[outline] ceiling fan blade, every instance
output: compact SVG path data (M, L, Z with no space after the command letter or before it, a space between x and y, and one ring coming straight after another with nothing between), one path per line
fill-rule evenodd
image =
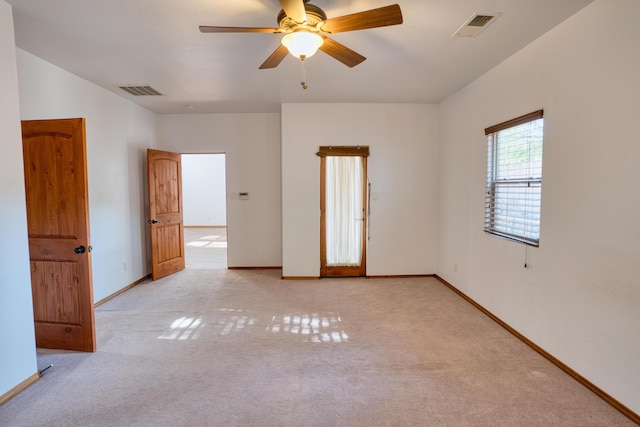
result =
M334 33L359 30L386 26L402 24L403 18L399 4L392 5L370 10L352 14L326 20L320 27L321 31L328 33Z
M367 59L363 56L345 46L327 37L323 37L325 42L323 44L319 49L349 67L353 67Z
M303 0L279 0L282 7L287 16L296 22L301 24L307 21L306 11L304 5Z
M200 26L199 28L202 33L280 33L283 31L279 28L271 28L249 27L237 27L215 26Z
M288 54L288 50L285 46L281 44L259 68L260 69L265 69L274 68L278 66L281 62Z

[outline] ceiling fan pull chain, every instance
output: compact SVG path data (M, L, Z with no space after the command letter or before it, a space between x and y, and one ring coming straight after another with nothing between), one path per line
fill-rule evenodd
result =
M302 55L299 57L301 58L302 66L302 79L301 84L302 88L306 90L308 87L306 83L306 74L305 61L305 57L306 56Z

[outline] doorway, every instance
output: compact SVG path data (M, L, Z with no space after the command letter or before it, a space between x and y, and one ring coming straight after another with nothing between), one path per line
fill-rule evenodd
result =
M321 158L321 252L321 277L361 277L366 275L366 257L367 195L366 188L368 147L320 147L318 154Z
M222 153L210 153L208 154L182 154L182 180L183 190L184 224L185 261L187 269L226 269L228 265L227 258L226 162L226 155Z

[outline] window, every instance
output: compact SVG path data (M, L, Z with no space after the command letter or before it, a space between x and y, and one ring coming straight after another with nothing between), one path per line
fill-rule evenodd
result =
M487 137L487 180L485 212L485 232L494 235L535 246L539 246L542 173L543 128L543 110L534 112L485 129Z

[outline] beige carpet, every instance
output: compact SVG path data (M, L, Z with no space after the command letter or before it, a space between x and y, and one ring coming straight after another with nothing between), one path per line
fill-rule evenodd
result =
M238 271L190 269L156 282L145 282L97 309L98 352L91 354L44 350L38 354L41 367L54 363L42 379L0 408L0 425L14 426L598 426L629 426L633 423L432 278L392 279L326 279L318 281L281 281L279 270Z

